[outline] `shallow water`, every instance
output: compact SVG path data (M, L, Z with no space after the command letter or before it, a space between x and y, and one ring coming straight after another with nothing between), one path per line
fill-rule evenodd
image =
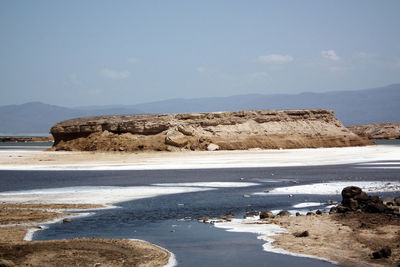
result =
M121 208L96 211L94 216L75 219L70 223L66 224L59 223L50 225L49 229L34 234L34 240L42 240L81 237L129 238L142 239L166 248L176 254L179 266L294 266L332 266L332 264L313 259L302 258L266 252L262 250L263 241L257 239L255 234L228 232L222 229L218 229L209 224L197 223L197 218L206 215L214 217L232 212L240 219L246 211L264 210L293 209L293 205L305 202L317 202L325 204L316 207L302 208L302 210L322 208L328 205L327 200L340 200L340 195L295 195L291 197L284 195L253 195L276 187L335 181L400 181L400 173L397 168L379 169L374 167L391 166L400 166L400 161L393 161L364 164L299 167L251 168L225 169L133 171L0 171L0 191L7 191L78 186L149 186L153 184L207 182L252 182L260 185L248 187L220 188L210 191L169 195L131 201L118 204ZM398 193L378 194L383 197L398 195ZM191 221L176 221L185 217L192 217ZM251 195L247 199L244 195Z

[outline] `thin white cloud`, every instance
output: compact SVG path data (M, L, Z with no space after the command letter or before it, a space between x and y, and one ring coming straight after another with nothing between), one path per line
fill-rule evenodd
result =
M283 64L291 62L295 59L294 58L288 55L272 54L268 55L263 55L258 57L257 60L258 62L266 64Z
M131 75L131 73L130 72L126 70L121 71L111 70L113 69L104 68L100 73L102 76L111 79L116 80L120 80L129 78Z
M331 60L336 61L340 59L336 54L337 53L333 50L323 50L320 52L322 56L326 58Z

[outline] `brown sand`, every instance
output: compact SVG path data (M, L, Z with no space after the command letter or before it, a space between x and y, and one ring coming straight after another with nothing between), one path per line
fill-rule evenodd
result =
M275 239L274 246L296 253L311 255L328 259L337 262L343 266L397 266L400 262L400 218L382 214L368 214L364 213L358 214L355 213L351 214L341 214L288 217L277 217L272 221L285 229L289 232L272 238ZM379 250L385 246L391 247L392 253L391 257L384 259L372 259L372 252ZM295 237L295 235L304 231L309 231L309 237Z
M17 266L39 266L43 267L52 266L127 266L163 266L168 263L169 256L168 252L145 242L137 241L114 239L69 239L65 240L42 241L13 243L9 244L4 243L0 243L0 258L4 259L15 264Z
M45 241L38 241L30 242L22 241L28 229L37 228L37 226L6 226L9 224L38 223L50 220L58 217L68 215L64 212L56 212L51 210L56 209L87 209L98 208L101 206L95 205L55 204L12 204L0 203L0 210L0 229L0 266L101 266L163 266L167 264L170 256L169 252L156 246L144 242L118 239L76 239Z

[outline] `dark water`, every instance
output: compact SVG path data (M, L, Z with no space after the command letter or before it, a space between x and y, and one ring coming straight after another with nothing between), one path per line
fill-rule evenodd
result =
M299 167L248 168L228 169L176 170L142 171L0 171L0 191L4 191L77 186L139 186L160 183L205 182L240 182L243 177L245 182L255 182L261 185L244 188L221 188L216 190L163 196L120 203L121 208L96 211L94 216L74 219L68 224L52 224L48 230L37 232L34 240L42 240L83 237L133 238L146 240L166 248L175 254L180 266L332 266L332 264L317 260L269 253L262 250L263 241L258 240L254 234L228 232L208 224L198 223L195 219L205 215L216 216L232 212L240 219L246 211L261 210L288 209L293 205L304 201L325 202L329 199L339 200L339 196L303 195L287 196L251 195L255 192L261 192L275 187L295 185L293 181L300 184L335 181L400 181L400 169L364 169L356 165L343 165ZM400 161L392 160L387 166L400 166ZM194 220L181 222L176 220L189 216ZM383 197L392 196L397 193L385 193ZM251 198L244 198L243 194L250 194Z

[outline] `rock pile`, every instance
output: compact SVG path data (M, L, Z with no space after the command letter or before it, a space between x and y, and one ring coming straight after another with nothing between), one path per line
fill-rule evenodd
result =
M340 205L331 208L331 212L344 213L357 211L369 213L378 213L399 214L399 208L393 205L389 206L385 205L381 198L377 196L370 196L363 192L361 188L354 186L350 186L343 189L341 195L342 193L342 201Z

